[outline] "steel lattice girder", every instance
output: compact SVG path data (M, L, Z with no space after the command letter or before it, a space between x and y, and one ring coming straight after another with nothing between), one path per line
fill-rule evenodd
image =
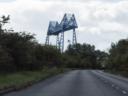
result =
M74 14L65 14L60 24L62 27L63 31L65 31L73 29L78 28Z
M60 25L57 21L50 21L49 24L48 30L47 34L50 35L57 35L62 31L62 27Z
M50 35L57 35L62 32L77 28L78 28L74 14L65 14L60 24L56 21L50 21L49 24L48 30L47 34Z

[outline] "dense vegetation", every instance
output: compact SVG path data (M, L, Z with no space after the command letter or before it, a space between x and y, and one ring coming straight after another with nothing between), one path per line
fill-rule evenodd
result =
M54 65L54 66L58 66L59 62L60 62L59 58L60 52L53 47L55 46L44 46L36 42L36 41L33 35L29 34L27 34L24 32L13 32L6 29L3 29L4 24L7 23L9 19L7 18L9 17L3 17L0 23L1 28L0 31L0 71L3 72L7 72L27 70L34 70L41 69L46 66L48 66L50 67ZM6 19L6 22L5 21Z
M127 75L128 77L128 39L123 39L121 40L117 43L113 44L115 43L112 43L111 48L110 48L108 57L106 58L107 64L106 65L107 69L108 69L114 72L118 72L124 75Z
M75 68L90 69L99 69L103 68L102 63L100 62L102 62L104 57L107 56L107 53L97 50L95 50L95 46L89 44L85 44L85 43L83 44L69 45L67 50L66 50L64 54L66 55L67 59L68 60L64 60L68 62L66 65L67 65L67 67L71 68Z

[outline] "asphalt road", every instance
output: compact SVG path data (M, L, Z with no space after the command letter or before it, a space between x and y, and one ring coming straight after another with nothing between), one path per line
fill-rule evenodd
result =
M128 96L128 79L121 77L117 76L102 72L103 71L93 70L75 70L73 71L67 72L67 73L56 76L48 79L40 83L34 85L26 89L20 91L14 92L4 95L5 96Z

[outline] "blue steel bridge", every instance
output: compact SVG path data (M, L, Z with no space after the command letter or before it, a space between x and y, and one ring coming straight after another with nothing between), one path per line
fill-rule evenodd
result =
M48 45L49 45L50 36L54 36L52 35L56 36L56 46L59 50L60 49L61 52L63 52L64 48L64 32L68 32L69 30L73 30L72 41L72 43L73 45L77 43L76 33L75 29L78 28L77 21L76 23L75 15L73 14L68 14L66 13L61 21L62 22L54 21L50 21L49 23L49 27L48 28L46 40L45 44Z

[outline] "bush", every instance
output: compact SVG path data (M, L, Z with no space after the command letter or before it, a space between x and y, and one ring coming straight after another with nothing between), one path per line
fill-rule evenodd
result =
M9 55L11 54L8 54L0 45L0 72L9 72L14 70L15 68L14 64L13 63L13 58Z
M124 40L120 40L118 43L114 44L113 42L109 51L108 61L107 59L108 64L107 65L108 69L116 71L120 72L118 71L123 72L121 71L125 72L123 71L128 72L128 40L126 39L122 39Z

